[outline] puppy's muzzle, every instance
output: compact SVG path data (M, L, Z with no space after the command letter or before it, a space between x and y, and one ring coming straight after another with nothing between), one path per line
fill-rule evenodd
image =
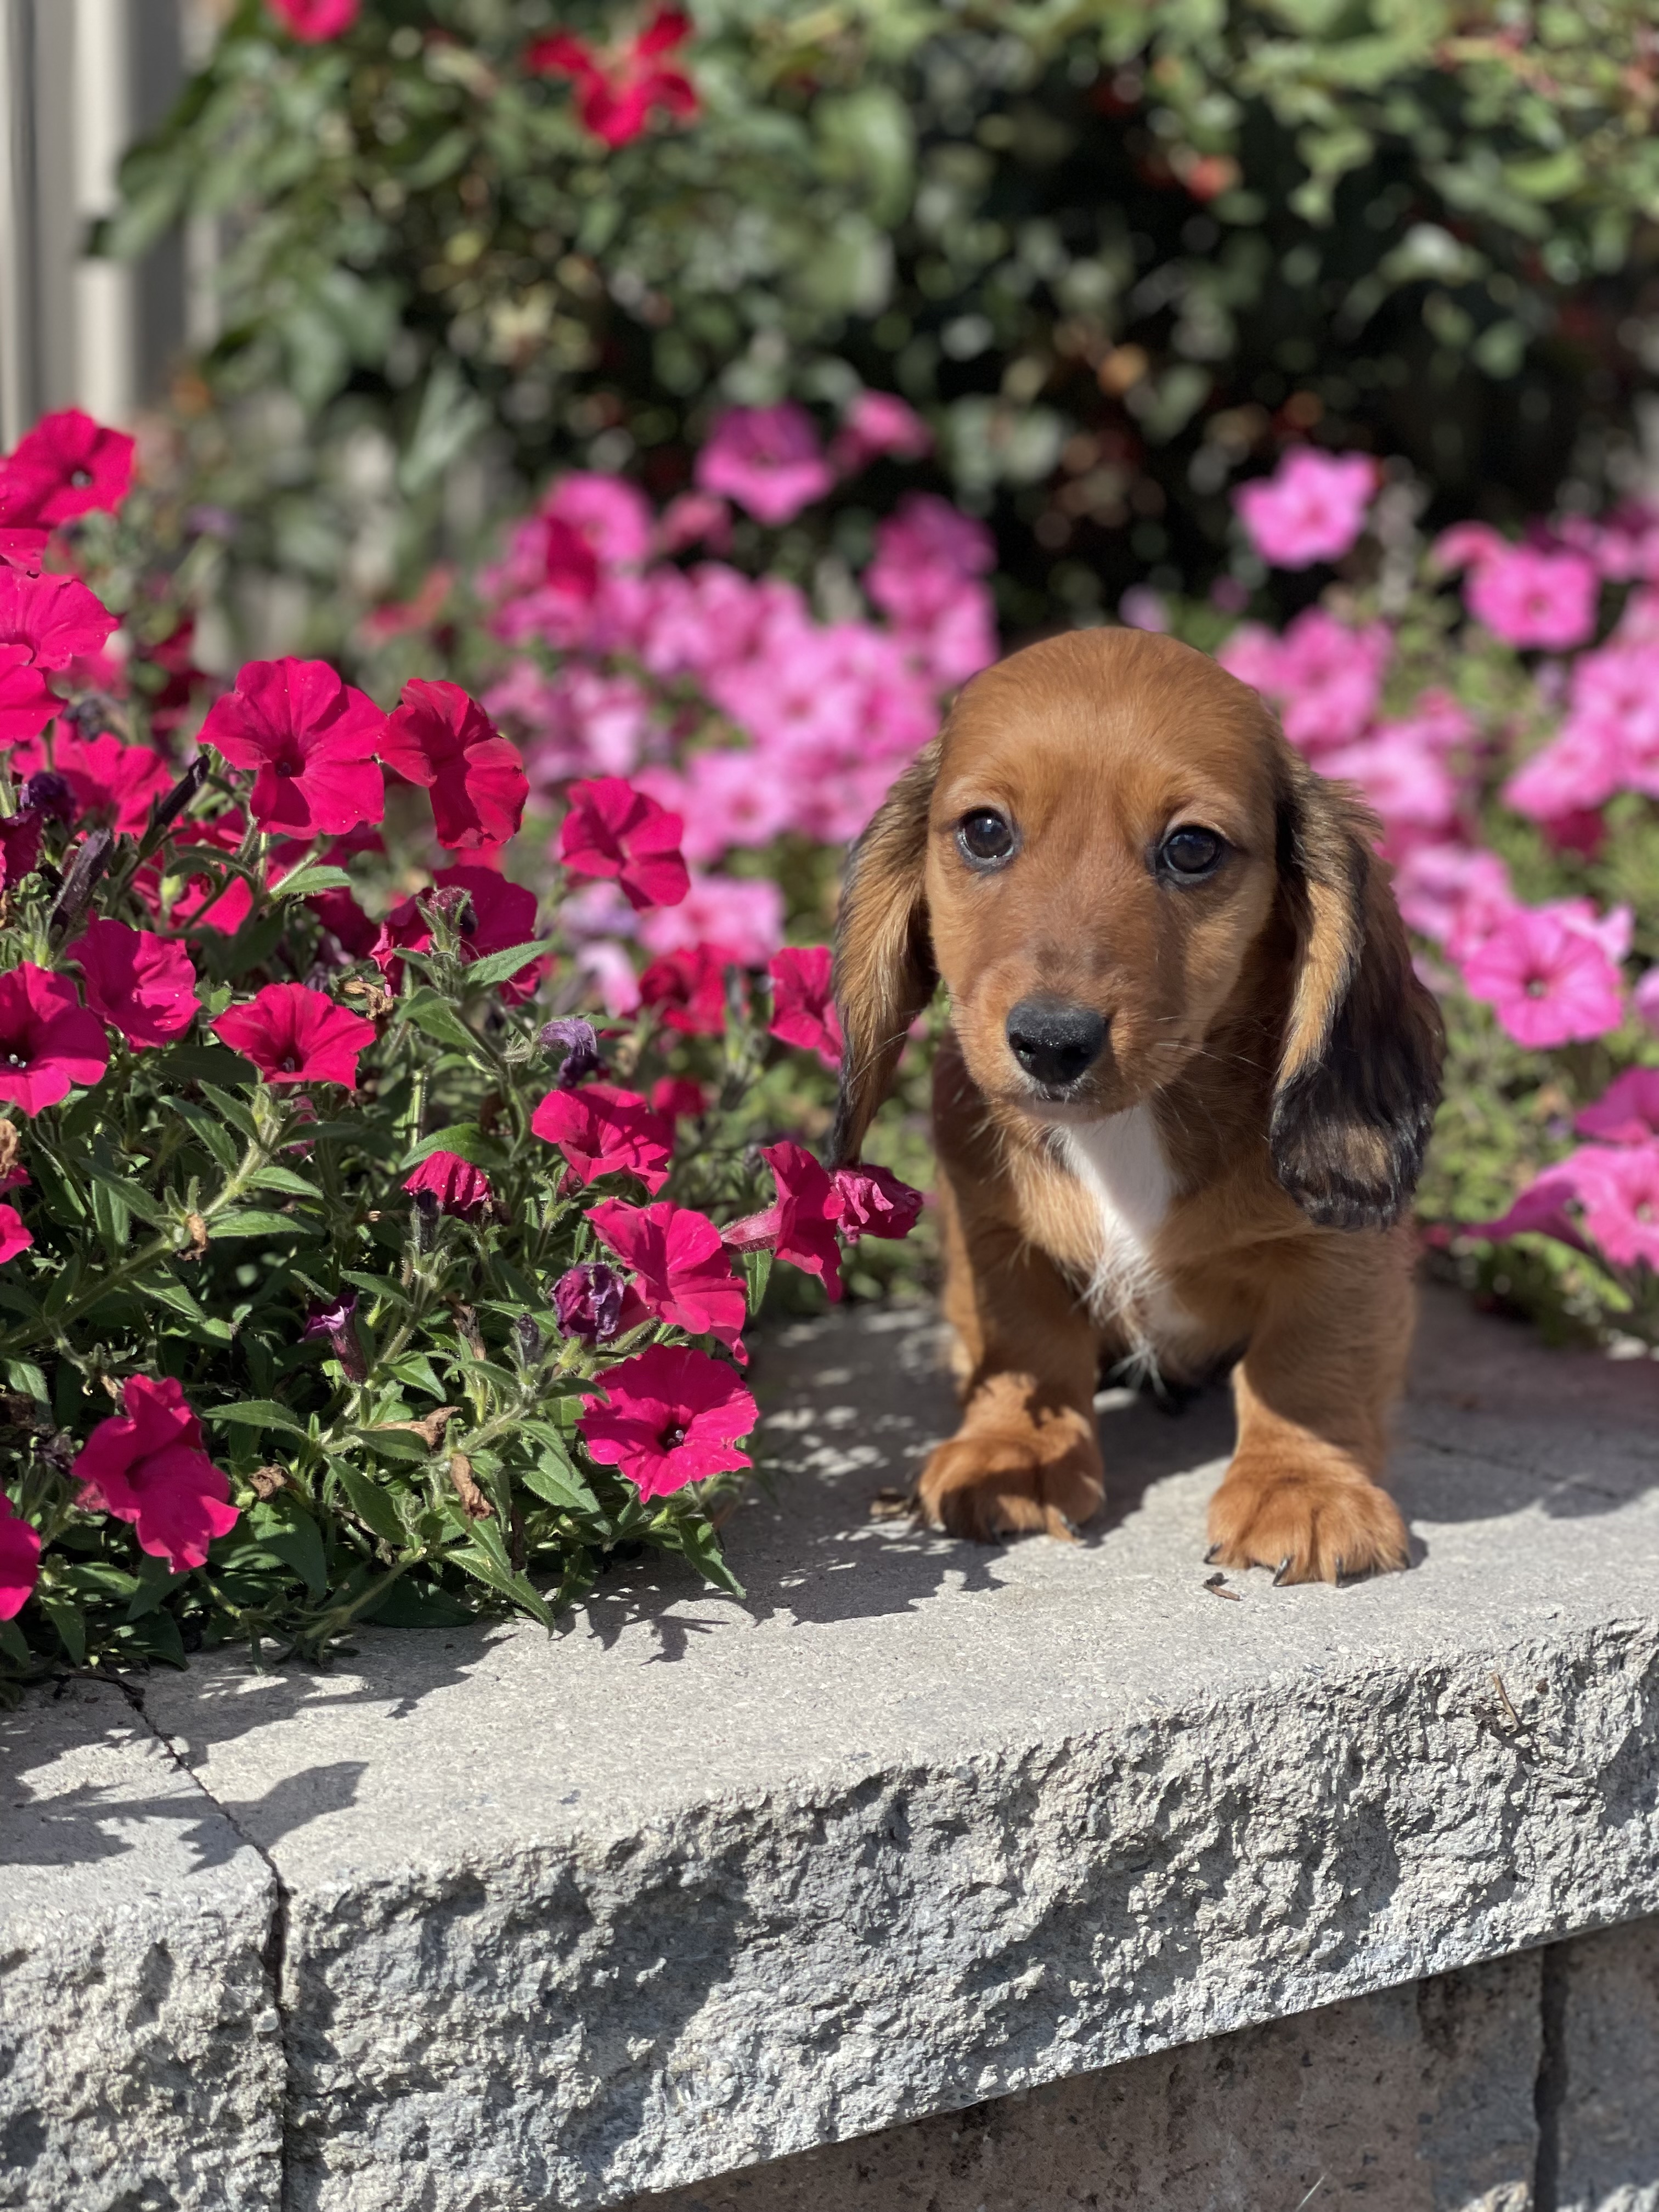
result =
M1097 1059L1108 1036L1109 1019L1093 1010L1047 997L1034 996L1020 1000L1009 1013L1005 1029L1011 1052L1022 1068L1046 1090L1066 1090L1079 1082Z

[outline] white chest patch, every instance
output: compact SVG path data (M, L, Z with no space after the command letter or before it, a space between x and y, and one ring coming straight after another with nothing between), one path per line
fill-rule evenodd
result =
M1088 1294L1090 1304L1098 1316L1119 1318L1141 1343L1154 1346L1176 1317L1171 1301L1153 1266L1151 1249L1173 1197L1173 1180L1149 1106L1140 1105L1087 1126L1063 1131L1059 1156L1095 1203L1099 1242Z

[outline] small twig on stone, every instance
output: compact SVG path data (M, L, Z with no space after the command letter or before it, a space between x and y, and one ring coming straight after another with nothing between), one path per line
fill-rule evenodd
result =
M1214 1595L1236 1602L1242 1601L1241 1593L1225 1587L1225 1577L1222 1572L1218 1572L1205 1579L1202 1587Z

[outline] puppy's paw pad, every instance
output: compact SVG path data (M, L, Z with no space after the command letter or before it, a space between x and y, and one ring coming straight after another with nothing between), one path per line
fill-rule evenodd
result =
M1349 1474L1234 1469L1212 1500L1209 1516L1210 1558L1227 1567L1265 1566L1276 1583L1340 1580L1403 1568L1408 1560L1408 1535L1395 1503L1377 1486Z
M939 1447L929 1458L917 1487L918 1504L927 1522L953 1534L989 1542L1011 1535L1042 1532L1066 1540L1098 1510L1104 1492L1098 1474L1079 1450L1046 1458L1031 1441L992 1434L964 1434Z

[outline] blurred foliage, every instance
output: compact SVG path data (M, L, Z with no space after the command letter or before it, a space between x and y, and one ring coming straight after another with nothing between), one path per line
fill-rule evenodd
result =
M1264 583L1231 528L1230 483L1295 436L1400 456L1431 489L1436 514L1513 518L1589 497L1636 465L1634 399L1658 358L1659 33L1649 0L1043 0L1024 6L890 0L700 0L690 56L703 113L609 153L580 127L566 83L524 73L525 45L555 20L551 0L369 0L351 33L319 46L289 42L253 0L241 0L167 127L130 156L106 250L135 254L185 213L216 221L223 245L222 336L175 390L177 477L196 500L235 515L230 585L279 575L289 637L338 649L356 609L397 592L561 461L632 472L659 498L678 488L714 407L793 394L832 412L860 382L905 393L936 426L940 486L993 520L1001 545L1005 620L1014 632L1110 609L1132 581L1201 592L1229 566L1247 589ZM892 489L878 469L848 494L831 526L853 540ZM557 21L603 46L635 21L578 1Z

